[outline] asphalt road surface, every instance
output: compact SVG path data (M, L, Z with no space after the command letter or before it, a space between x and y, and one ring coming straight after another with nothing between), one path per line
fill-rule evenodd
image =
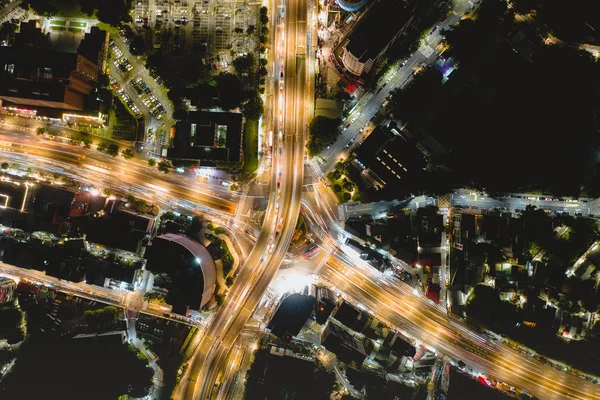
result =
M411 55L401 67L394 72L390 71L384 75L378 86L370 90L359 100L352 113L342 123L340 129L344 129L333 144L321 153L319 166L324 174L328 173L334 167L336 162L348 156L353 148L357 146L366 136L361 130L375 115L380 109L392 90L402 86L410 80L415 69L420 66L434 63L439 57L435 49L442 41L441 31L454 25L471 6L468 1L458 0L453 2L453 12L444 21L440 22L434 32L427 36L420 49ZM352 145L347 148L345 147L354 139ZM357 116L348 128L345 127Z
M190 212L208 212L225 217L235 214L239 193L233 192L221 185L209 184L199 179L174 173L164 174L143 162L127 161L120 156L112 157L98 151L41 137L28 130L22 130L4 124L0 126L0 157L22 166L26 166L51 174L67 175L100 188L108 188L142 197L160 206L186 209Z
M300 206L302 193L305 134L306 129L307 67L305 58L301 53L305 53L307 32L306 19L308 8L306 0L292 0L287 3L284 31L285 48L281 48L285 61L282 106L282 135L277 141L277 146L283 149L276 152L273 161L273 185L261 232L253 249L243 266L222 307L200 344L191 362L190 373L176 392L176 398L193 399L209 399L217 395L222 376L226 369L227 357L241 331L254 310L285 256L293 234Z
M360 261L341 255L339 259L333 256L319 271L319 275L328 280L337 288L356 303L360 304L384 320L435 348L437 351L463 361L472 369L495 379L526 390L540 399L548 400L569 399L600 399L600 386L571 373L559 370L547 364L542 364L530 356L517 351L506 345L471 332L463 324L448 317L444 309L434 304L424 297L415 295L412 288L392 278L387 277Z

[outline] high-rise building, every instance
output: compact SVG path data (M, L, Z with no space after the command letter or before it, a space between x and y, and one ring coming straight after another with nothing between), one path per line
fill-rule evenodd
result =
M368 73L377 61L406 29L413 19L409 1L409 6L402 0L377 0L357 24L342 43L343 48L342 61L343 65L352 75L359 76Z

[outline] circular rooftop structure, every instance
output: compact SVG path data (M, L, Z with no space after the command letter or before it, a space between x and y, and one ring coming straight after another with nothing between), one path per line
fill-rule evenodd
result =
M352 12L357 11L365 5L369 0L337 0L337 2L340 8L346 11Z
M173 298L175 305L182 304L198 310L209 301L213 293L216 282L216 270L214 262L209 252L202 244L183 235L168 233L157 237L152 240L152 245L147 247L146 252L147 263L146 269L154 273L167 273L173 281L173 293L169 292L168 299Z

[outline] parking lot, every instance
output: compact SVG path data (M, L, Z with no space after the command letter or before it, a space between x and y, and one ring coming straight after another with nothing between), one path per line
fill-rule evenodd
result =
M114 64L117 68L122 78L121 83L117 82L114 76L111 79L111 86L115 92L127 106L136 117L149 114L158 120L161 120L167 112L164 105L157 98L143 78L139 76L131 76L137 72L133 71L133 67L130 62L124 55L122 50L112 41L109 43L110 49L113 54ZM128 90L126 86L127 84L132 90ZM139 108L144 106L144 111Z
M15 20L22 21L28 17L28 12L24 9L19 6L19 2L14 1L10 2L5 0L0 2L0 24L8 21Z
M220 55L227 57L230 49L239 54L253 51L257 45L257 41L246 34L249 25L256 25L256 21L259 7L254 3L250 4L243 1L202 0L191 1L161 0L135 0L133 16L135 28L142 29L149 26L153 31L153 46L155 50L183 51L187 52L204 51L210 56Z

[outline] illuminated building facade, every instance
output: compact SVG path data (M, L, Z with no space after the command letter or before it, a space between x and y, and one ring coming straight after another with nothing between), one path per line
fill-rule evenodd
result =
M109 34L95 27L81 40L77 53L70 53L54 50L44 41L40 31L35 22L22 23L22 27L14 46L8 47L0 47L0 102L6 112L32 117L45 116L63 119L63 114L78 115L88 115L98 119L101 106L97 99L98 82L106 61L106 51Z

